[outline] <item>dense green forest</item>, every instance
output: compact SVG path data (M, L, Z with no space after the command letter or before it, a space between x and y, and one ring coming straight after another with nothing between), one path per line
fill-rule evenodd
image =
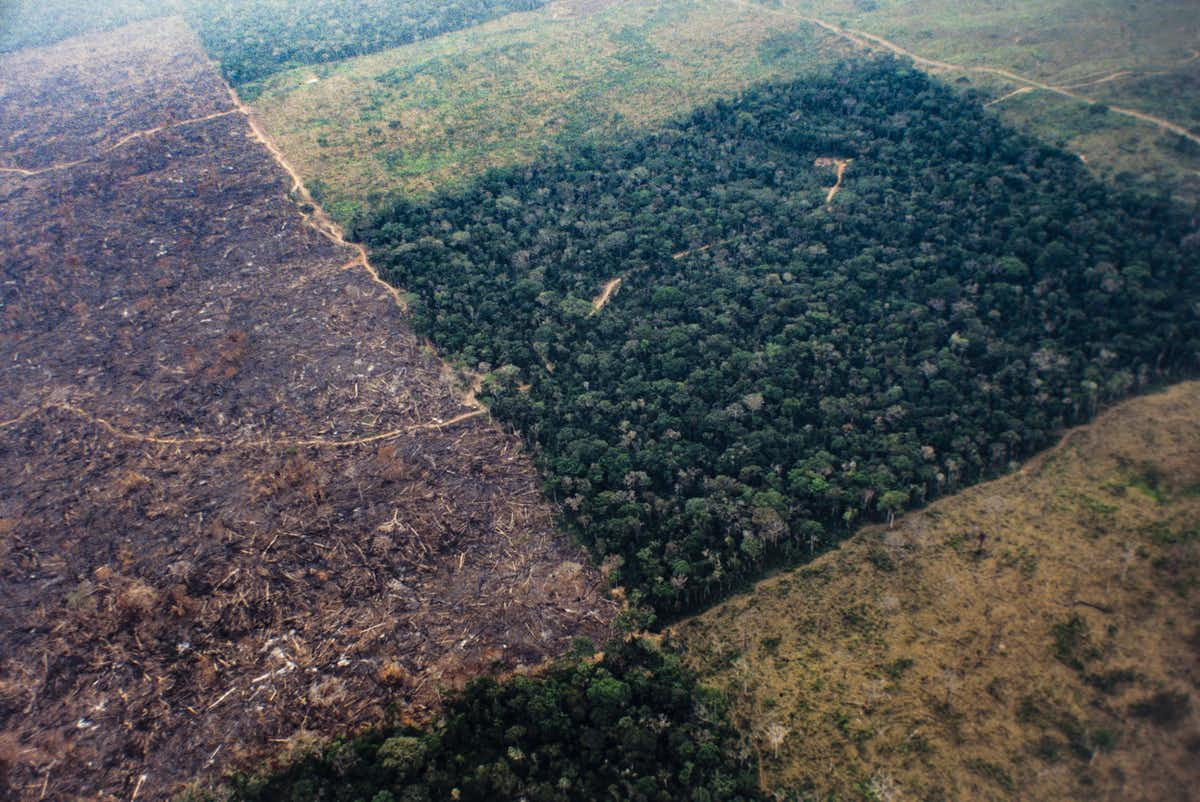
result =
M979 106L903 63L885 60L839 67L830 77L754 88L736 100L701 108L663 133L610 148L586 148L530 167L489 174L468 190L398 204L360 232L391 281L415 295L415 323L449 355L490 373L486 397L496 417L520 429L535 446L548 486L577 533L640 599L662 613L684 611L754 575L769 561L808 556L864 520L878 520L1012 466L1107 401L1197 366L1200 238L1195 219L1167 203L1117 192L1090 177L1077 158L1012 131ZM825 158L851 159L841 193L827 203L834 170L813 162ZM598 312L591 303L606 282L622 279L610 303Z
M640 640L612 643L600 660L576 655L536 678L520 677L500 684L489 678L477 680L448 702L440 720L428 730L384 729L352 740L338 741L276 773L234 780L231 800L254 802L285 799L294 802L403 802L525 800L529 802L652 802L730 802L759 799L754 762L738 758L738 738L727 722L721 697L696 685L693 675L677 659Z
M191 5L186 13L199 30L207 50L219 60L228 79L235 84L249 83L286 68L334 61L408 43L472 25L506 13L533 9L543 4L544 0L299 0L242 0L236 3L203 3Z
M507 13L538 8L545 0L193 0L117 0L111 3L81 2L74 0L19 1L0 9L0 52L47 44L72 35L115 27L133 21L171 14L182 14L199 32L207 50L219 62L227 78L234 84L246 84L287 68L334 61L408 43L466 27Z

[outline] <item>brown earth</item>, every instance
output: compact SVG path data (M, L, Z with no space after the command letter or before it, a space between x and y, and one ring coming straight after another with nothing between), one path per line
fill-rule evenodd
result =
M835 167L836 181L834 185L828 189L825 202L828 204L832 202L841 189L845 172L852 159L842 159L830 157L820 157L814 161L814 167Z
M600 292L592 301L592 313L594 314L602 310L608 303L622 282L622 278L617 277L605 282Z
M161 20L0 59L0 166L0 295L0 707L0 799L162 799L195 776L205 781L301 740L377 723L387 715L421 721L436 707L441 690L482 671L529 670L579 635L604 638L616 609L582 555L553 530L553 512L517 439L462 402L441 362L414 336L392 294L378 284L355 249L338 244L266 149L182 22Z
M896 521L894 527L870 527L805 567L783 573L677 627L690 661L708 681L730 692L735 720L762 761L764 788L781 799L899 800L1089 800L1116 802L1188 802L1197 798L1200 764L1200 383L1192 382L1118 405L1012 475L970 489Z

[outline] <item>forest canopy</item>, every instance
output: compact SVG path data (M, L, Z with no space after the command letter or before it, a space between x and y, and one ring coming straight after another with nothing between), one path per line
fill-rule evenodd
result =
M387 728L358 738L333 743L277 773L234 780L230 802L264 802L285 799L295 802L403 802L525 800L532 802L578 802L585 800L620 802L747 802L760 799L753 761L739 757L739 738L727 721L721 696L696 684L694 677L677 658L639 640L612 643L602 655L567 658L540 677L518 677L499 684L491 678L478 679L448 701L440 719L431 729Z
M1107 402L1163 379L1194 372L1200 338L1196 312L1200 239L1195 220L1168 203L1117 192L1090 177L1077 158L1011 130L972 100L891 59L839 67L830 77L757 87L733 101L705 106L659 134L612 147L586 148L527 167L489 174L467 190L399 203L360 231L391 282L413 294L416 325L450 356L489 374L486 391L491 410L534 443L547 484L576 532L637 596L665 614L686 610L761 572L767 562L809 555L864 520L877 520L1007 469ZM846 165L840 194L827 199L838 160ZM602 309L594 302L606 284L616 288Z

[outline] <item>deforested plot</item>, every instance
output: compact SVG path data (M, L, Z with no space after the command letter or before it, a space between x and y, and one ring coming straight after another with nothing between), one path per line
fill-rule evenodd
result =
M196 47L179 49L180 38L190 36L182 20L176 18L132 24L118 31L68 40L55 47L26 50L7 55L0 62L0 114L3 118L0 140L3 172L21 174L101 155L127 137L137 138L163 126L232 110L230 98L219 76L211 68L205 53Z
M577 636L603 637L615 610L580 554L553 531L551 509L517 440L501 432L406 326L397 293L381 283L271 154L182 24L158 22L0 59L0 503L0 798L163 798L193 776L209 777L286 743L396 716L420 719L444 689L476 673L532 667Z

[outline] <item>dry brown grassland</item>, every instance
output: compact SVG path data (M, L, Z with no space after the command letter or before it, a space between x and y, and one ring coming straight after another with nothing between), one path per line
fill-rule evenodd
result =
M1095 800L1167 802L1195 799L1200 763L1200 382L1119 404L1014 474L950 497L886 526L867 529L809 566L780 575L676 628L694 666L733 696L737 722L763 759L764 785L775 792L818 792L814 798L845 800Z

